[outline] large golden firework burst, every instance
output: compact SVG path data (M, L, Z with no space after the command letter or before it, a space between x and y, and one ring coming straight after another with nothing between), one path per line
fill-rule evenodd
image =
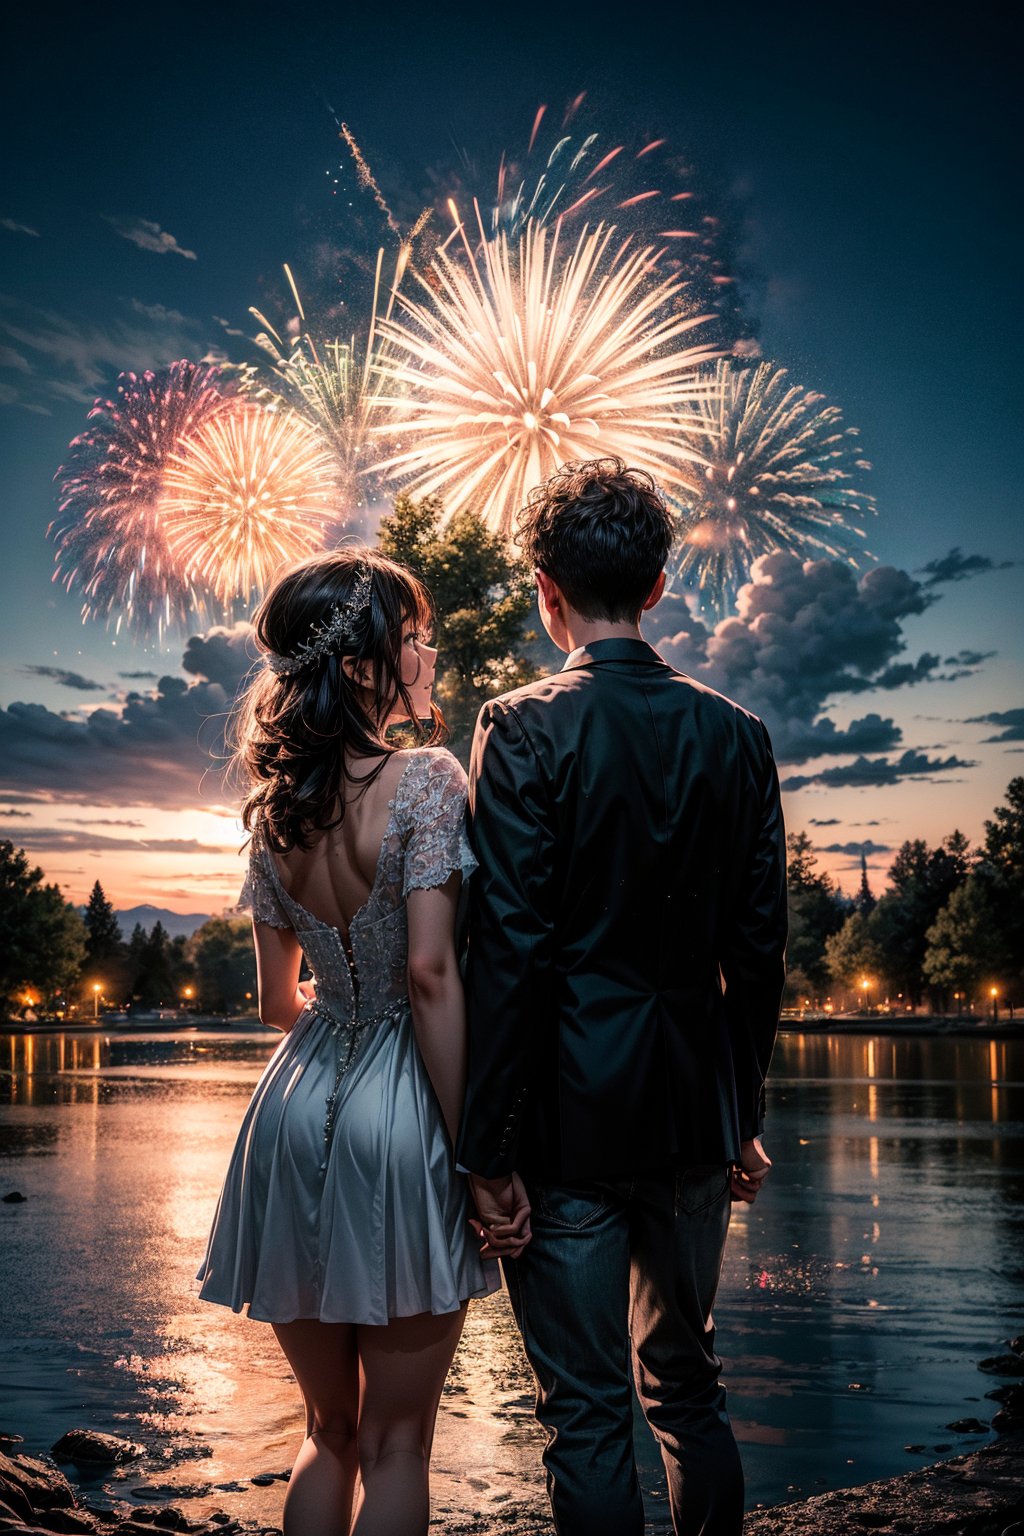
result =
M239 401L198 429L169 458L164 469L161 514L166 539L175 557L197 587L212 592L223 604L248 601L254 591L261 593L280 564L299 559L323 547L326 531L337 518L337 479L334 458L316 431L292 412L276 412L253 403Z
M721 358L711 376L712 389L679 419L682 433L700 446L706 460L695 495L673 494L684 516L674 565L677 576L696 588L707 605L719 614L726 611L756 558L779 550L853 560L851 547L866 531L854 520L876 510L873 497L858 487L859 474L871 468L859 449L857 428L843 426L840 408L823 404L823 395L788 382L787 370L769 361L746 368Z
M614 225L585 229L567 250L558 229L531 222L516 244L503 233L473 249L460 226L462 245L458 258L442 249L423 278L424 299L399 298L405 317L380 322L390 350L382 369L391 390L380 398L392 416L386 428L401 444L379 467L414 495L441 494L449 516L468 506L493 530L507 535L529 492L568 460L616 455L676 487L694 486L702 450L678 431L678 407L697 400L707 386L699 381L699 367L713 355L710 347L681 344L703 320L685 309L685 281L656 273L657 251L617 237Z

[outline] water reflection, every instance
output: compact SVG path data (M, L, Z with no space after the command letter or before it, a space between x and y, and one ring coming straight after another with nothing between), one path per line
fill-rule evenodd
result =
M1024 1258L1023 1041L797 1034L780 1041L770 1095L768 1144L776 1172L756 1206L736 1206L716 1322L752 1500L778 1501L792 1484L809 1492L901 1471L915 1464L903 1445L961 1442L943 1426L962 1416L990 1417L976 1363L1012 1331ZM196 1301L193 1277L242 1108L278 1037L269 1032L8 1035L0 1043L0 1182L29 1196L23 1205L0 1206L8 1330L0 1351L0 1417L44 1450L75 1420L143 1439L154 1459L107 1486L121 1494L151 1482L207 1486L285 1467L302 1430L298 1396L268 1328ZM443 1402L435 1460L435 1502L441 1519L541 1502L543 1491L530 1379L503 1295L474 1305ZM215 1493L215 1503L278 1523L283 1487ZM661 1488L655 1449L642 1427L637 1440L648 1492ZM668 1528L652 1499L655 1528Z

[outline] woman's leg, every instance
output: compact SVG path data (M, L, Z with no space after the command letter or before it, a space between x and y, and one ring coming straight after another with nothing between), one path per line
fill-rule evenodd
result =
M428 1313L392 1320L387 1326L358 1328L360 1387L358 1426L358 1456L362 1485L358 1510L350 1536L426 1536L429 1518L429 1462L436 1415L443 1386L460 1337L466 1314L465 1304L456 1312L436 1317Z
M358 1469L356 1429L359 1393L359 1368L354 1325L325 1323L310 1318L272 1326L300 1387L306 1410L306 1437L293 1467L284 1506L284 1536L348 1536Z

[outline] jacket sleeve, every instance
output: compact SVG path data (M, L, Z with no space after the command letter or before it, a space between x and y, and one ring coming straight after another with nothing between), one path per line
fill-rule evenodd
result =
M459 1165L486 1178L510 1173L516 1164L519 1133L530 1068L531 1040L550 1007L550 966L553 944L553 867L555 828L548 792L533 746L513 708L495 700L482 709L473 743L470 772L470 838L479 865L470 882L468 955L466 977L468 1048L467 1093L457 1152Z
M740 883L724 945L721 966L726 985L725 1003L732 1048L741 1139L748 1140L763 1132L765 1113L765 1083L776 1038L785 976L785 951L788 922L786 876L786 848L778 776L767 732L758 722L763 743L756 828L748 866Z

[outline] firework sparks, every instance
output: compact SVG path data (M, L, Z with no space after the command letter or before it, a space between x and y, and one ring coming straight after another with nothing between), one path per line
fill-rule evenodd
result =
M503 235L474 252L462 230L464 261L441 252L424 283L425 301L400 300L408 320L381 322L392 351L383 371L393 390L382 401L394 415L393 433L406 445L380 465L392 477L404 477L411 495L442 494L449 516L469 505L491 529L508 534L514 514L531 490L569 459L615 454L675 485L693 484L701 450L682 438L675 422L679 403L697 399L699 366L713 355L708 347L680 344L702 319L679 312L682 281L653 273L656 252L616 239L614 226L585 230L564 256L557 229L531 224L516 248Z
M379 399L383 388L380 366L383 354L378 328L383 251L379 250L366 335L316 340L308 327L306 313L290 267L284 268L303 329L289 346L259 310L250 310L265 328L255 341L273 360L273 379L268 388L254 372L247 377L246 386L255 398L276 400L281 406L295 410L317 430L334 455L340 506L352 510L364 507L377 491L372 474L376 461L382 457L381 444L371 431L380 419ZM400 250L385 316L389 314L409 257L408 241Z
M352 156L360 184L371 193L377 206L383 214L392 233L400 234L399 226L362 151L347 124L343 122L339 124L340 130L339 137L343 138Z
M858 429L843 426L839 408L823 405L822 395L787 383L787 370L769 362L747 369L721 359L714 370L714 387L682 421L684 434L700 445L707 461L696 497L675 496L683 512L683 530L677 549L676 573L681 580L696 587L705 603L719 615L726 611L757 556L783 549L796 554L851 558L851 546L865 531L853 519L875 511L874 498L857 487L858 474L871 468L857 447Z
M336 518L336 480L333 460L316 431L292 412L276 413L254 403L240 401L199 428L170 456L164 471L162 516L168 544L193 583L212 592L224 604L246 600L264 588L279 565L303 557L323 546L326 529Z
M67 463L58 471L59 510L48 531L57 544L55 576L69 590L78 586L83 595L82 618L115 618L118 631L124 625L141 638L187 622L196 604L196 592L168 543L161 508L164 467L185 438L224 411L230 390L217 368L180 361L155 372L120 374L114 399L97 401L88 417L93 424L72 442Z

